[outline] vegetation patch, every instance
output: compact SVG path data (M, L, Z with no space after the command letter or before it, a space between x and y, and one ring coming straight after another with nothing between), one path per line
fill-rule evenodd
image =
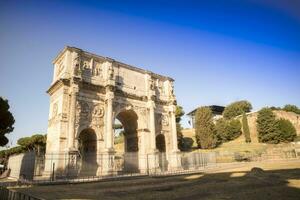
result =
M277 144L281 142L289 142L293 141L296 137L296 130L292 123L288 120L284 119L276 119L275 115L270 108L262 108L258 113L257 119L256 122L257 122L258 140L263 143Z

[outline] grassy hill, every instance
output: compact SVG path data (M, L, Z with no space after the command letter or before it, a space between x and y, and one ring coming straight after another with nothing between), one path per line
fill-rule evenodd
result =
M245 138L243 134L236 139L232 141L225 143L224 143L214 150L221 151L261 151L278 146L279 145L263 144L258 142L257 132L256 128L256 124L257 112L247 113L247 117L250 131L251 143L247 143L245 142ZM298 137L300 134L300 115L293 113L294 112L289 112L279 110L273 112L275 113L277 118L282 118L290 120L295 127L297 132ZM182 132L184 136L184 137L188 137L194 139L193 148L197 150L197 146L195 138L195 130L193 129L183 129ZM237 117L241 120L241 116Z

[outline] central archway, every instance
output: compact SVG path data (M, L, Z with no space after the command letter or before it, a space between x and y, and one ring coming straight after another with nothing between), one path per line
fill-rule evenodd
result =
M92 129L85 129L79 133L79 150L81 157L81 164L80 175L83 176L95 176L97 171L97 167L98 167L96 159L97 155L96 153L97 147L97 137L95 131Z
M124 130L120 133L123 134L124 144L123 151L121 152L123 155L124 163L123 168L123 172L129 172L133 173L135 172L139 172L139 168L138 153L139 149L138 140L137 127L138 129L138 117L136 113L132 110L124 110L117 114L116 119L117 120L122 124L123 129Z

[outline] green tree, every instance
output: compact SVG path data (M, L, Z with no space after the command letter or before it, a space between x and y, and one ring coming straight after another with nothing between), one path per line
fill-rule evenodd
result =
M245 113L243 113L242 119L242 123L243 133L245 137L245 141L246 143L250 143L251 141L250 132L248 122L247 117Z
M235 139L241 135L241 124L239 120L235 119L227 120L223 119L219 119L216 123L216 130L218 138L220 142L225 142L230 141Z
M252 110L252 106L251 103L245 100L241 100L243 101L237 101L230 104L225 108L223 114L224 118L229 119L231 119L235 117L244 113L250 112Z
M21 138L17 140L17 144L21 146L27 150L29 151L33 149L33 145L32 142L31 137L24 137L22 138Z
M268 143L272 143L276 144L280 142L280 137L279 126L278 122L275 117L275 115L270 108L263 108L258 112L257 121L256 119L257 125L258 138L259 142Z
M113 129L123 129L123 125L121 124L114 124L113 127Z
M20 138L17 142L17 144L21 146L22 148L27 150L28 151L35 150L39 155L42 150L44 153L46 146L46 135L36 134L30 137L26 137Z
M277 120L278 122L279 131L280 135L280 142L289 142L294 141L294 140L296 137L297 136L295 127L293 125L289 120L281 118L282 119Z
M176 122L177 123L179 123L181 120L181 118L185 113L182 107L177 105L176 108L175 114Z
M6 100L1 97L0 98L0 146L5 146L8 142L8 140L6 136L5 135L13 131L14 127L13 126L15 122L15 120L12 114L9 110L10 107L8 103L8 100Z
M208 107L201 107L197 109L195 116L195 123L196 141L197 143L199 148L205 149L209 149L214 148L218 145L218 139L216 133L215 126L213 122L213 117L211 109Z
M300 109L295 105L288 104L284 106L283 109L285 111L289 112L293 112L297 114L300 114Z
M36 151L38 155L42 152L45 152L46 148L47 135L36 134L36 135L31 136L33 145L33 150L35 150Z
M175 115L176 123L177 139L178 147L180 150L184 150L184 136L183 138L181 123L180 125L181 118L185 113L182 107L177 105L176 108Z

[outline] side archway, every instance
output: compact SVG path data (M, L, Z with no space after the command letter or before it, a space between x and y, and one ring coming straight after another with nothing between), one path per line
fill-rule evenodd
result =
M158 134L156 137L156 145L157 149L159 152L158 156L159 160L159 164L160 170L165 171L166 171L168 167L168 163L166 155L166 146L165 135L161 134Z
M166 148L165 137L163 134L158 134L156 137L156 146L159 152L166 152Z
M96 155L97 149L97 136L94 130L90 128L88 128L81 131L78 138L78 149L80 154L81 160L80 176L92 176L96 175L97 169L98 168L97 161L97 153Z

